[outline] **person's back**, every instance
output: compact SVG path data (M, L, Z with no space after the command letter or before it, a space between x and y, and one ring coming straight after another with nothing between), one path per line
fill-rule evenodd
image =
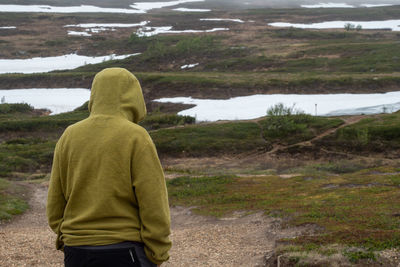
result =
M50 226L59 235L57 248L77 248L81 249L90 248L97 249L104 246L119 244L125 241L143 242L147 257L154 263L159 264L168 259L168 251L171 245L168 236L170 232L169 209L164 177L154 145L146 130L136 124L145 116L146 111L144 101L139 83L133 75L124 69L115 68L104 70L97 75L93 83L89 106L90 117L67 128L56 147L50 184L47 210ZM133 262L135 255L130 251Z

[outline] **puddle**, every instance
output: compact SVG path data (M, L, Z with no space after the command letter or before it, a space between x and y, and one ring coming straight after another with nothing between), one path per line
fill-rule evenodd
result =
M286 106L292 106L303 111L308 114L324 116L350 115L363 114L375 114L385 112L394 112L400 109L400 102L392 103L400 98L400 91L381 94L334 94L314 95L286 94L257 95L238 97L227 99L197 99L189 97L161 98L153 101L168 103L180 103L194 105L196 106L178 113L178 114L196 117L197 121L237 120L253 119L265 116L267 109L279 103L283 103Z
M121 55L112 55L93 57L83 56L75 54L69 54L60 56L52 57L39 57L28 59L0 59L0 74L9 73L39 73L48 72L56 70L65 70L74 69L78 67L83 66L87 64L93 64L100 63L106 61L112 60L123 59L132 56L139 55L140 53L135 54Z
M14 26L4 26L0 27L0 29L15 29L18 27Z
M345 25L349 23L356 26L361 25L362 29L389 29L393 31L400 31L400 20L385 20L383 21L330 21L317 23L305 24L295 23L279 22L269 23L268 25L275 27L290 27L306 29L332 29L337 28L344 29Z
M50 89L22 89L0 90L0 98L4 99L5 103L27 103L37 109L49 109L52 113L50 114L56 114L71 111L80 106L84 103L89 100L90 94L90 90L82 88L72 88Z

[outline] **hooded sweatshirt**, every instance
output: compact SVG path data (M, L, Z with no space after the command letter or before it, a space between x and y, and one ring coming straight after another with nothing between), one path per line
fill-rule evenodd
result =
M145 253L153 263L160 264L169 258L168 252L171 246L169 238L170 230L170 215L164 174L154 145L146 130L136 124L145 117L146 109L140 85L135 76L125 69L111 68L102 71L96 75L92 85L89 107L90 116L86 119L68 127L56 144L48 193L47 214L49 225L58 236L56 243L57 249L63 249L63 245L72 246L89 245L93 246L113 244L125 241L136 241L145 243Z

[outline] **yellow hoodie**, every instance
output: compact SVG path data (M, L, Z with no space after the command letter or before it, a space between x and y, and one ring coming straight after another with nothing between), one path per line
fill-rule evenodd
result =
M139 82L129 71L119 68L109 68L98 73L93 81L89 105L90 117L67 128L56 145L47 202L47 215L50 227L58 235L56 245L58 249L62 249L64 244L68 246L94 245L104 245L128 241L144 242L147 257L157 265L169 259L168 252L172 244L169 239L170 229L170 217L165 180L155 147L146 130L136 124L146 115L146 108Z

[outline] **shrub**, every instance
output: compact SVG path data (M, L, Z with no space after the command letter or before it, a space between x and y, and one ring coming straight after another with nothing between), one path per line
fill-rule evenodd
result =
M346 23L344 26L345 30L348 31L355 29L356 26L355 25L350 23Z
M73 110L76 111L88 111L88 107L89 101L86 101L85 103Z
M24 103L10 104L6 103L2 103L1 105L0 103L0 114L4 114L17 113L17 112L22 113L28 113L32 111L33 111L34 108L28 104Z
M363 259L367 259L371 260L376 261L376 257L374 253L375 252L367 251L352 251L348 250L343 253L349 260L352 263L358 263L359 261Z
M337 127L343 123L343 121L339 119L334 119L322 117L318 117L306 114L302 111L297 109L293 106L291 107L287 107L280 103L266 110L268 117L260 123L263 129L264 137L270 141L276 141L285 144L292 144L311 139L318 134L332 128Z
M294 105L291 107L286 107L283 103L279 103L271 107L267 110L267 115L270 117L277 117L288 116L298 114L304 114L304 112L300 110L296 110Z
M311 115L305 115L302 111L294 109L294 106L290 107L285 107L282 103L278 103L272 107L267 110L268 117L264 126L264 134L266 138L276 139L277 138L284 138L298 134L305 134L307 131L307 126L308 125L304 124L313 119Z
M141 122L140 121L140 125L144 127L148 130L153 130L161 128L176 126L180 125L191 124L195 123L195 118L190 116L182 116L175 114L164 114L160 113L158 114L152 114L148 116Z

